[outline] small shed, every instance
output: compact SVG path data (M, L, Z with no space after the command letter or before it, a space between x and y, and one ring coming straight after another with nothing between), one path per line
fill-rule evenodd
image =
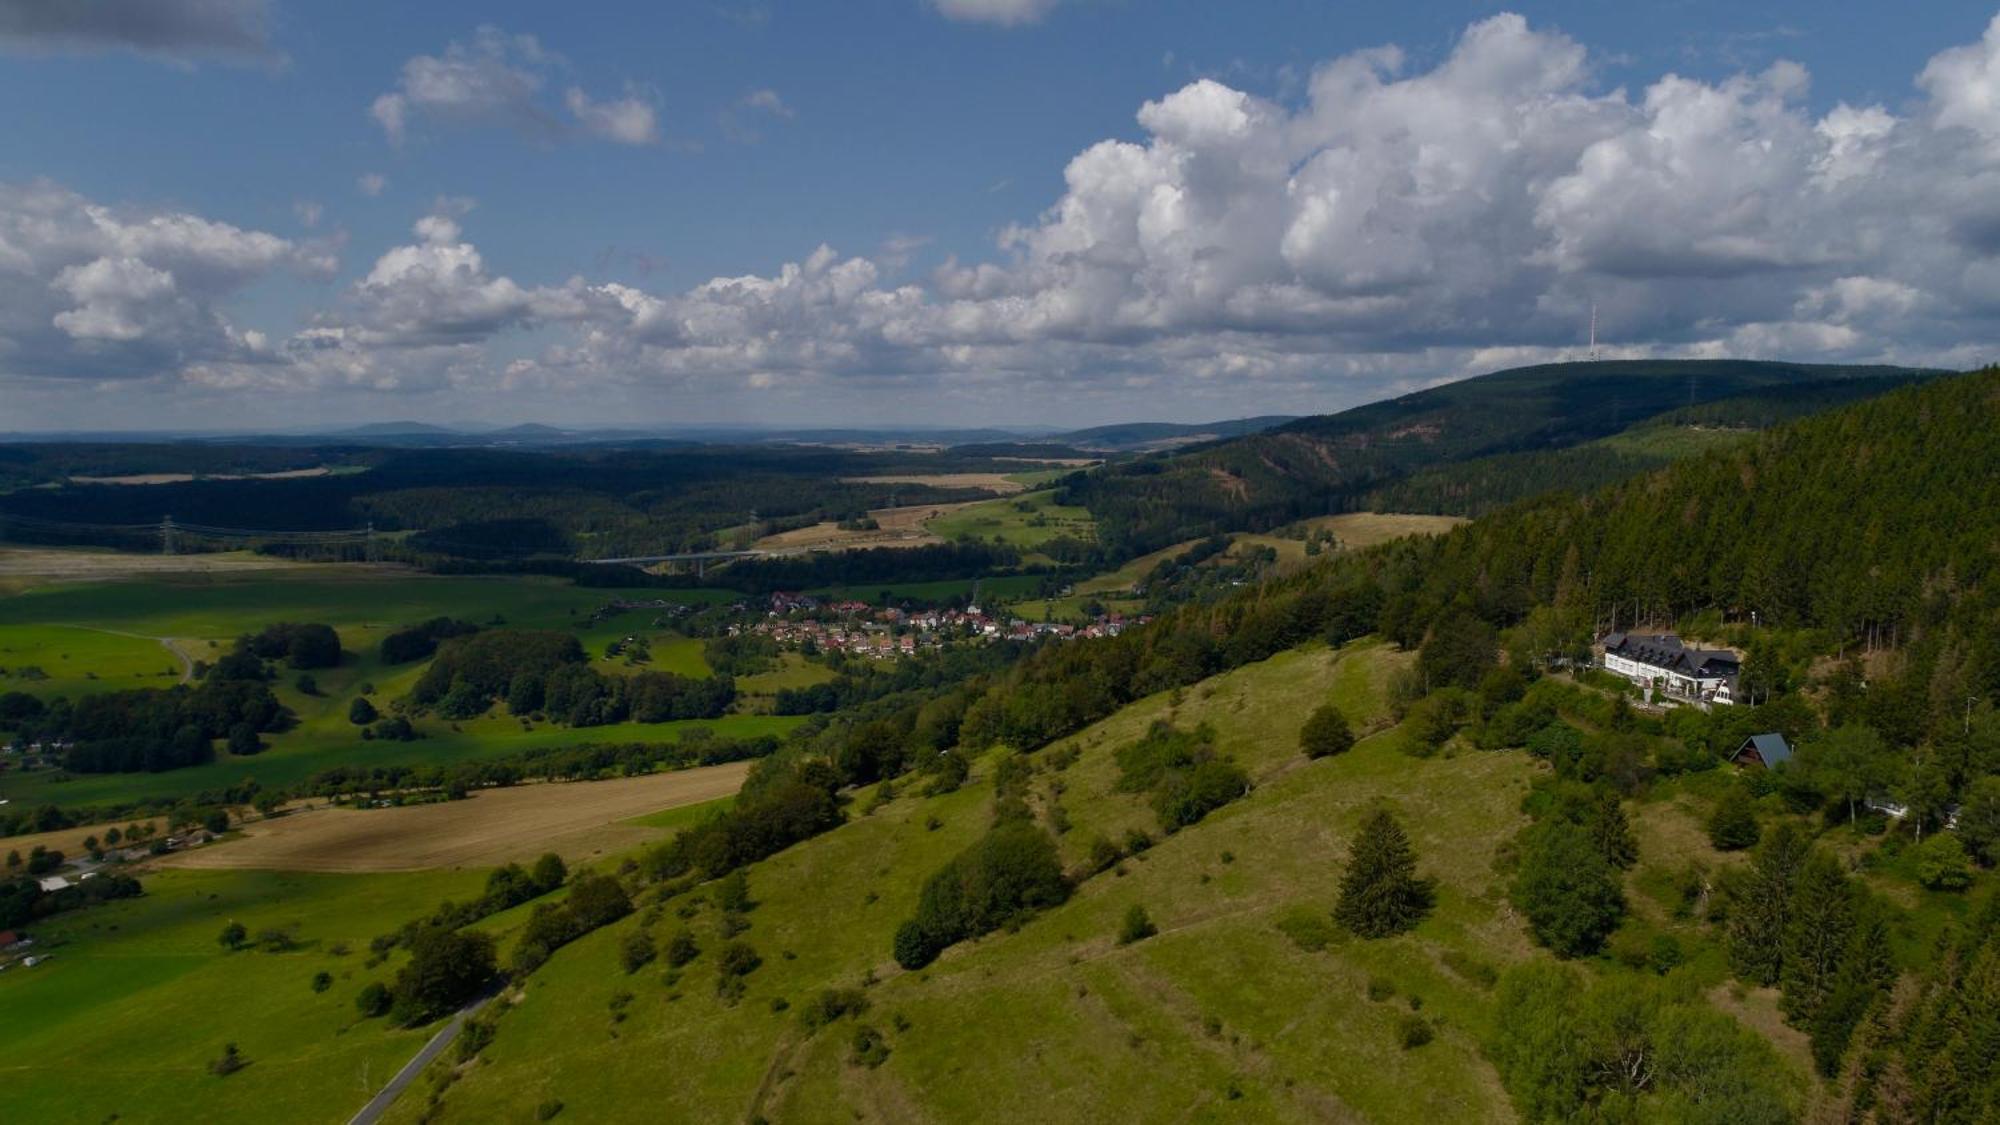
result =
M1737 765L1753 765L1763 768L1774 768L1791 760L1794 751L1782 734L1773 732L1754 735L1744 741L1732 755L1730 760Z

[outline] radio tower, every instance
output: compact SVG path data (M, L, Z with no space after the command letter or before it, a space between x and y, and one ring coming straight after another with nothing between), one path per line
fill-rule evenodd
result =
M1592 362L1599 360L1600 356L1597 341L1597 328L1598 316L1597 303L1593 300L1591 306L1589 332L1589 358Z

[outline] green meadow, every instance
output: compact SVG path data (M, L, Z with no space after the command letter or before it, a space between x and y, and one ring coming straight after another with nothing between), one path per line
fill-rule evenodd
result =
M366 876L164 870L144 875L145 896L60 916L35 927L37 952L54 956L33 968L13 967L0 976L0 1059L4 1059L4 1115L12 1121L259 1122L278 1120L344 1121L423 1044L431 1030L390 1030L382 1020L360 1021L353 998L367 982L392 978L398 961L367 968L369 940L433 909L442 899L477 895L483 870ZM265 930L286 930L297 947L287 952L224 951L216 937L231 920L243 923L253 937ZM233 1041L249 1065L227 1078L211 1075L206 1067ZM313 977L324 970L333 980L324 992L313 991Z
M997 540L1029 551L1062 535L1091 541L1095 536L1095 522L1086 508L1057 504L1055 491L1043 490L974 504L955 510L928 522L925 529L946 540L974 539L988 541Z
M92 693L133 688L170 686L182 680L185 668L182 659L155 637L128 635L85 625L39 624L0 625L0 691L21 691L40 696L76 696Z

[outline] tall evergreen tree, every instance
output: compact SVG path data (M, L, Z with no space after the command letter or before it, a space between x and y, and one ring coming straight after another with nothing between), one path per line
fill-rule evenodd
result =
M1833 855L1814 850L1801 865L1793 889L1783 941L1780 975L1781 1008L1796 1023L1809 1024L1819 1013L1833 989L1854 930L1856 907L1855 889Z
M1617 794L1607 789L1600 789L1586 819L1585 824L1602 855L1613 866L1622 870L1629 870L1638 860L1638 846Z
M1429 911L1435 894L1431 881L1417 876L1415 854L1403 827L1387 809L1377 809L1364 820L1352 844L1348 870L1342 879L1339 901L1333 915L1349 931L1366 938L1386 937L1415 927Z
M1772 985L1778 981L1783 963L1783 944L1788 927L1793 886L1810 844L1800 831L1790 823L1781 823L1768 834L1749 865L1730 885L1728 933L1728 951L1732 969L1740 977L1759 985Z

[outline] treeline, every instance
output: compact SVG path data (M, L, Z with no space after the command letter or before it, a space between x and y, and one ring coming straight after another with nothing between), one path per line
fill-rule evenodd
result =
M99 872L95 877L78 881L55 891L44 891L35 875L0 878L0 929L19 927L54 914L106 901L139 896L143 893L140 882L133 877L115 872Z
M477 788L504 787L531 781L561 782L630 776L767 757L777 752L782 742L774 736L736 739L715 737L704 729L687 731L675 742L595 743L531 749L497 757L437 766L397 765L362 767L339 766L315 773L294 791L297 796L350 796L409 791L442 791L457 797Z
M497 702L504 702L511 715L538 716L574 727L605 725L628 720L647 723L716 718L726 713L736 696L734 680L726 676L696 678L661 672L642 672L629 677L604 675L592 669L578 639L564 632L497 629L452 639L440 645L435 658L413 687L409 699L419 707L433 707L446 719L468 719L484 714Z
M258 733L285 729L292 717L262 681L210 678L195 686L180 685L170 689L137 689L53 700L14 727L27 739L70 744L63 757L64 768L76 773L157 772L213 762L216 739L229 738L236 747L255 745Z
M774 712L779 715L800 715L846 711L874 701L909 692L944 689L976 677L989 676L1004 670L1032 649L1019 645L978 644L919 651L916 655L893 661L846 659L841 661L835 679L799 688L780 689L775 696Z

